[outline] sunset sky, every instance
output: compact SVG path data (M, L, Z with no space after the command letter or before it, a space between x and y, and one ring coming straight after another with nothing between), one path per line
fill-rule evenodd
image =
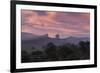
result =
M31 33L35 35L41 35L48 34L50 38L51 37L54 38L56 34L59 34L61 38L70 37L68 36L83 37L89 37L90 33L90 13L84 13L80 12L82 13L76 12L62 12L46 11L42 11L30 10L26 10L22 9L21 12L21 20L22 30L20 31L25 32Z

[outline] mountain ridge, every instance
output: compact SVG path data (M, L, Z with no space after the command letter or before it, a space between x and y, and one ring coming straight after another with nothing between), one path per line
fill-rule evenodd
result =
M56 45L60 45L68 43L75 44L77 44L81 41L88 41L91 39L87 37L73 37L73 36L61 39L62 38L51 38L46 35L39 36L35 35L36 36L32 35L31 37L33 38L25 39L24 37L25 40L22 39L22 46L44 46L51 42ZM23 37L22 36L22 38L23 38Z

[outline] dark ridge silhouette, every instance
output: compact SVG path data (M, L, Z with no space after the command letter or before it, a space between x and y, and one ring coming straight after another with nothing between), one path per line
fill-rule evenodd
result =
M81 41L77 44L67 43L60 45L55 45L54 43L50 42L40 48L44 50L40 50L33 46L31 49L29 48L28 47L26 51L25 48L23 51L22 49L21 56L21 61L22 63L33 62L41 62L56 61L63 61L67 60L65 61L74 60L85 60L90 59L90 42L88 41ZM30 49L30 51L29 53L27 50Z
M56 38L52 38L48 37L48 35L47 34L40 36L34 35L30 33L22 33L22 38L21 43L22 41L21 45L22 43L22 49L25 48L31 48L33 46L38 47L36 48L41 49L42 46L44 46L50 42L51 42L57 46L62 45L66 43L78 44L80 41L87 41L91 40L87 37L70 37L62 39L60 38L58 34L54 36L56 36ZM23 38L23 36L24 36L24 37Z

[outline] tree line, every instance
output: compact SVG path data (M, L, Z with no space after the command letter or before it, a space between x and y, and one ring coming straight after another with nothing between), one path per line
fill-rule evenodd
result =
M90 42L88 41L84 42L86 41L80 41L79 44L76 45L74 44L69 43L57 46L51 42L46 45L43 47L41 47L45 50L41 51L38 50L34 51L33 51L30 53L26 52L28 51L22 50L21 53L21 61L25 63L26 62L43 62L47 61L45 62L50 61L63 61L67 60L65 61L70 60L81 60L90 59ZM38 49L33 46L32 48L33 50L36 49Z

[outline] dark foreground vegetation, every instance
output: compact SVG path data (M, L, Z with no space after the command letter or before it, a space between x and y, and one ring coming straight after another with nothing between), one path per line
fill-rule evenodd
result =
M55 61L63 61L67 60L65 61L70 60L85 60L90 58L90 45L89 41L83 42L85 41L80 41L79 44L76 45L74 44L69 43L58 46L54 45L56 44L51 43L51 42L47 44L47 45L42 47L43 49L43 51L36 50L34 49L38 49L34 47L33 45L32 50L30 53L24 50L21 51L21 59L22 63L31 62L40 62Z

